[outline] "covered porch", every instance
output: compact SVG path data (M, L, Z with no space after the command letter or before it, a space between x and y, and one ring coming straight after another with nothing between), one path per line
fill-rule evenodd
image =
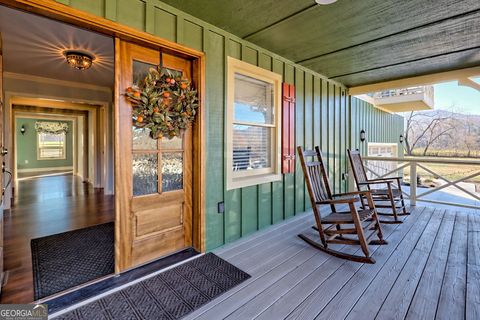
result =
M115 44L112 114L114 154L109 168L115 175L115 273L108 276L114 282L122 275L126 282L97 291L103 280L93 283L88 297L56 313L53 300L42 300L60 319L175 319L169 310L178 311L181 299L185 310L175 318L208 319L480 319L480 219L478 203L447 207L444 198L423 206L414 202L431 192L417 193L417 161L407 159L408 164L391 172L410 167L408 194L410 215L401 218L403 223L381 225L387 245L370 247L375 265L342 260L313 248L298 237L301 232L317 238L311 206L296 146L308 149L318 146L325 159L334 194L354 190L346 150L356 150L369 157L369 145L389 145L396 162L403 162L404 119L396 111L431 109L433 91L427 87L439 82L456 81L462 86L477 87L480 73L479 32L480 2L476 0L408 1L379 0L357 1L313 0L272 2L268 7L261 1L240 1L104 0L96 2L77 0L0 0L3 4L107 35ZM189 79L198 91L199 113L190 133L184 133L177 146L165 146L162 139L152 142L150 132L143 130L144 116L159 113L156 107L132 113L132 102L124 98L135 83L135 67L146 66L176 70L185 78L165 78L167 87ZM184 285L167 281L153 287L169 290L164 303L141 283L212 253L248 274L250 278L205 301L184 288L198 286L180 273ZM180 253L180 249L194 251L195 257L164 268L161 260ZM160 261L161 266L133 278L127 273ZM333 244L332 248L352 255L362 250L358 247ZM135 148L134 129L140 129L146 146ZM179 183L170 189L161 179L171 176ZM452 179L435 188L439 190L462 181ZM168 110L170 92L161 99ZM72 291L58 297L68 300ZM173 165L167 169L169 156Z

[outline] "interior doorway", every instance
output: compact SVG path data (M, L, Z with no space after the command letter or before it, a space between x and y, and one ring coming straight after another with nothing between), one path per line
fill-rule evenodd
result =
M0 29L3 50L4 134L5 147L10 151L4 158L5 169L12 174L12 181L6 189L3 202L4 214L3 268L6 274L0 303L25 303L44 300L114 273L114 231L115 209L113 166L114 157L113 144L114 38L14 9L0 6Z

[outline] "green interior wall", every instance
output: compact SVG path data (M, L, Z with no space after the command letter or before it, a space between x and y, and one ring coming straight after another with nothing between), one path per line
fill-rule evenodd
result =
M206 112L206 157L206 246L209 250L233 241L262 228L293 216L304 211L310 207L308 196L305 189L301 168L298 162L295 174L285 174L282 181L228 191L225 188L225 175L223 170L225 161L225 123L226 91L225 83L226 69L226 57L231 56L272 71L282 75L285 82L295 84L297 97L296 128L296 144L311 148L315 145L320 145L327 161L333 187L338 191L345 191L348 183L341 178L347 169L346 149L350 146L351 136L354 132L350 130L351 112L350 99L344 86L279 56L241 39L231 34L156 0L103 0L99 1L77 0L61 0L60 2L179 43L206 52L206 103L204 107ZM393 116L383 112L372 110L378 117L368 122L372 127ZM225 201L225 214L217 214L217 202ZM364 108L371 110L372 106Z
M35 129L35 121L55 122L59 122L41 119L21 118L16 118L16 150L17 168L18 170L27 169L47 168L64 167L69 167L73 166L73 139L71 129L66 136L66 159L56 160L37 160L37 133ZM21 134L20 130L23 124L26 130L24 135ZM71 121L60 121L68 123L70 129L74 125ZM28 164L24 162L28 160Z

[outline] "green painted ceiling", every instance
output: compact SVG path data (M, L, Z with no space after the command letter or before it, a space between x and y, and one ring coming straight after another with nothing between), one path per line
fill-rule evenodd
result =
M475 66L480 65L480 0L340 0L332 5L322 6L316 5L313 0L162 0L166 3L265 48L347 85L354 86Z

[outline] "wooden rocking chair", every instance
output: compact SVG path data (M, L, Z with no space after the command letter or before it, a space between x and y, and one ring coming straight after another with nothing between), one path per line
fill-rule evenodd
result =
M321 243L316 241L303 234L297 235L303 240L314 247L322 251L337 257L353 261L365 263L375 263L375 260L370 256L368 244L381 245L388 243L383 239L381 228L374 204L369 191L362 191L332 195L330 186L320 149L317 145L314 150L303 150L302 147L297 147L304 174L307 188L309 193L316 224L313 228L318 231ZM348 254L329 248L328 244L337 244L360 245L365 256ZM320 209L321 204L330 206L331 213L321 218ZM368 207L358 210L355 205L363 197L368 201ZM337 210L336 205L341 205L348 206L347 211L339 212ZM306 157L313 157L313 161L306 161ZM376 234L378 239L371 239ZM346 236L344 235L357 235L355 236Z
M376 208L387 208L391 210L391 212L385 212L377 211L377 215L393 217L393 220L381 220L381 223L403 223L398 217L399 216L409 215L409 212L407 212L400 181L402 177L394 177L374 179L368 179L365 168L363 164L362 158L358 150L347 150L352 170L358 191L363 190L370 191ZM381 186L376 188L371 186ZM402 213L397 211L402 210Z

